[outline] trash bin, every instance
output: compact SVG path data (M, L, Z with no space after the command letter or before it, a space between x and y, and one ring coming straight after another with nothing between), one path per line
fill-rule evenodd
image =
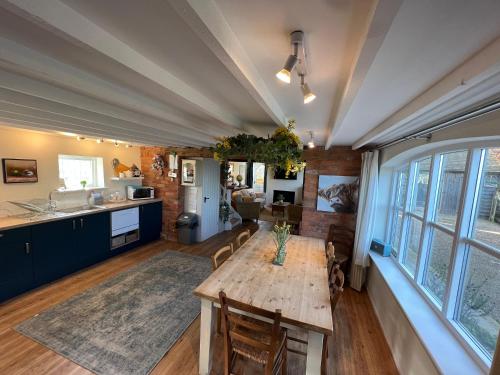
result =
M181 213L178 217L176 221L176 227L178 231L178 241L183 244L191 244L196 242L196 228L198 225L198 218L196 214L192 213Z

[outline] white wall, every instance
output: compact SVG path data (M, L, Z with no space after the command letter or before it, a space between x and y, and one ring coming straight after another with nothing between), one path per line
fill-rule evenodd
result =
M416 333L410 324L404 313L376 266L372 262L372 266L369 268L367 288L369 296L393 356L396 365L401 375L438 375L439 373L431 358L427 353Z
M302 204L303 181L304 177L304 171L300 171L297 176L297 180L292 180L274 179L274 171L272 168L268 168L267 173L266 198L266 203L271 205L273 198L273 190L295 191L295 204Z
M0 127L0 158L9 158L32 159L37 160L38 176L38 183L5 184L0 177L0 201L11 200L24 200L36 198L47 198L50 191L59 187L58 160L58 154L91 156L102 157L104 166L104 178L106 186L119 190L124 190L123 183L113 183L109 180L113 175L113 169L111 164L112 158L118 158L120 162L128 166L134 163L140 167L140 147L125 148L123 145L116 147L111 143L98 144L92 140L77 141L74 137L69 137L57 134L45 133L19 129Z

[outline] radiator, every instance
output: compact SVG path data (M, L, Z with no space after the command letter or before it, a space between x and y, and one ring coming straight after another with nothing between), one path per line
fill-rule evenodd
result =
M358 265L352 265L351 269L350 280L350 287L360 292L365 282L366 276L366 268L363 267Z

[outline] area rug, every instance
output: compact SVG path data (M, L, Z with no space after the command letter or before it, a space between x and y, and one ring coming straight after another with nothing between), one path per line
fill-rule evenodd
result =
M16 327L17 331L48 347L63 356L97 374L148 374L168 351L200 313L200 301L191 293L211 272L211 259L172 251L166 251L116 276L111 279L25 321Z

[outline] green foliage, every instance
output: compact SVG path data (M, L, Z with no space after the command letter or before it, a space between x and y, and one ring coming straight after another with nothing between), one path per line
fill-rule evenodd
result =
M230 212L231 212L229 203L227 201L223 201L220 205L219 214L220 219L225 223L229 220Z
M232 158L244 158L250 161L262 162L269 166L279 167L285 169L287 174L303 169L302 152L302 146L300 140L297 135L293 133L295 126L294 121L290 121L287 127L279 127L272 136L268 138L258 137L253 135L241 134L231 137L222 137L212 150L216 159L222 162L226 162Z

